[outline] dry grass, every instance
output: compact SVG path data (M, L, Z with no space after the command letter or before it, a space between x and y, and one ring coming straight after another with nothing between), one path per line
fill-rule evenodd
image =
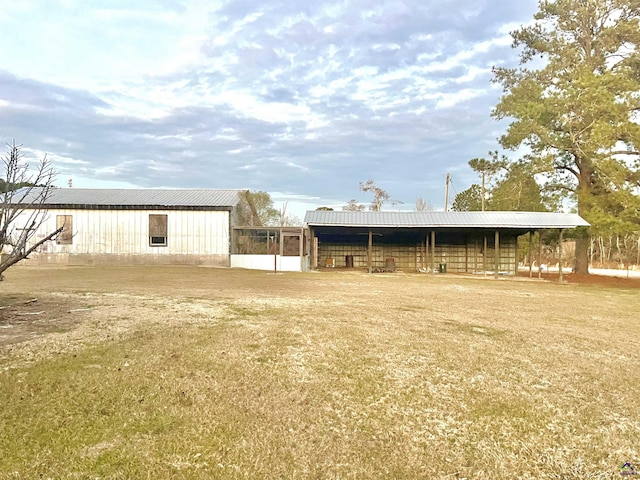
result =
M69 322L69 328L0 347L0 478L303 478L618 478L622 462L640 463L640 389L637 382L640 297L637 290L523 281L497 281L453 276L373 275L341 272L275 275L258 272L181 267L17 268L9 272L0 297L32 296L61 305L90 305L81 322Z

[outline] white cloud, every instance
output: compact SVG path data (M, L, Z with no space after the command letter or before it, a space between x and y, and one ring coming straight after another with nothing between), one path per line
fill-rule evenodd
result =
M442 183L416 179L414 171L436 177L446 170L465 168L468 158L484 154L496 135L496 125L487 115L501 92L489 83L491 66L513 61L508 32L532 17L536 0L477 2L457 14L464 2L443 3L432 0L344 3L323 0L297 3L268 0L262 2L206 1L132 3L118 0L96 6L94 2L32 0L0 10L0 50L4 71L0 71L0 131L55 157L64 175L82 173L83 179L149 186L226 186L220 182L292 195L291 201L342 204L358 194L357 181L380 177L403 186L403 196L425 197L437 206L440 194L431 199L428 185Z

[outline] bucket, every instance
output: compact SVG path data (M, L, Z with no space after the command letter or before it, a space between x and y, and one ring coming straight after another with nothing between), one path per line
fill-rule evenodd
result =
M346 268L353 268L354 266L354 256L352 255L346 255L345 260Z
M445 263L440 263L439 266L439 273L447 273L447 264Z
M395 271L396 269L395 261L394 258L386 258L385 261L385 270L388 271Z

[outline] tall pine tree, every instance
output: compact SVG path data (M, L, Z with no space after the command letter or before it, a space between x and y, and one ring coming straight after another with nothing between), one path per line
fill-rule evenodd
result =
M525 145L529 147L532 161L544 164L551 178L549 184L572 195L576 201L579 214L597 228L604 223L619 229L640 229L640 215L638 196L640 185L640 124L640 0L541 0L533 23L512 32L514 48L521 48L521 68L494 68L494 81L503 85L504 94L493 112L495 118L513 120L500 141L503 147L513 149ZM588 255L589 231L579 232L576 248L576 272L588 274ZM627 211L622 218L619 211Z

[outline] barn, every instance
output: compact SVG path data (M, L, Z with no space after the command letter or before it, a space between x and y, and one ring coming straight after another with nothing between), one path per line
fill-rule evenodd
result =
M237 220L236 212L241 200L241 190L183 189L107 189L55 188L43 204L34 206L43 210L44 220L32 237L32 244L63 226L63 230L56 240L43 244L36 254L31 254L30 261L40 263L93 264L186 264L230 267L231 231ZM31 208L28 196L22 205L27 209L16 221L17 229L28 227L24 223Z
M563 230L590 225L577 214L533 212L387 212L311 211L306 213L305 218L312 244L311 253L311 266L316 267L356 267L366 268L370 271L393 270L469 273L490 272L495 275L511 275L517 272L518 237L529 232L551 229L559 230L562 239Z

